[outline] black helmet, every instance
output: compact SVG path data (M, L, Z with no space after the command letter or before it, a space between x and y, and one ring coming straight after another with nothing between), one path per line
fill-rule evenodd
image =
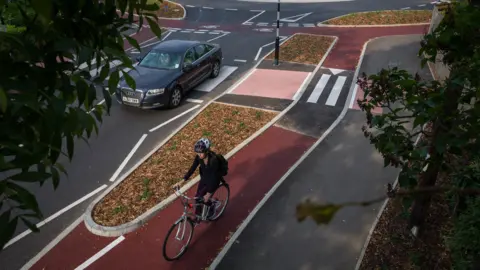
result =
M210 141L206 138L202 138L196 142L194 147L194 151L197 153L205 153L210 147Z

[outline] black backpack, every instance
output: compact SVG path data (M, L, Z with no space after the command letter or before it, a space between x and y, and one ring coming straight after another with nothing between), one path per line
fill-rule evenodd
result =
M219 163L219 172L221 176L226 176L228 173L228 162L223 155L214 153L216 156Z

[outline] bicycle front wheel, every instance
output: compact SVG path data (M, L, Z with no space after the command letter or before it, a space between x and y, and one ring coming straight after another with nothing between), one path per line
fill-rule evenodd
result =
M188 218L183 218L174 223L168 232L164 241L163 250L163 255L166 260L169 261L177 260L185 253L192 238L194 230L194 225L192 221ZM170 246L174 246L173 250L176 250L177 247L179 247L179 251L171 251Z

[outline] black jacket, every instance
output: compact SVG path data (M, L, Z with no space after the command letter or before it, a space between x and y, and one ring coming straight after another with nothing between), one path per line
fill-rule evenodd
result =
M188 180L195 171L200 164L199 172L200 171L200 178L199 186L206 186L208 190L213 190L217 188L220 183L221 179L219 172L219 162L214 152L208 152L208 165L196 155L192 165L188 172L185 174L184 179L185 181Z

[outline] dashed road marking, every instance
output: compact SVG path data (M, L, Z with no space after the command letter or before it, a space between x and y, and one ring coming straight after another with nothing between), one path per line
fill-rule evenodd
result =
M234 59L234 62L239 62L246 63L247 61L248 60L240 59Z
M197 99L192 99L190 98L185 100L188 102L200 104L203 103L203 100Z

